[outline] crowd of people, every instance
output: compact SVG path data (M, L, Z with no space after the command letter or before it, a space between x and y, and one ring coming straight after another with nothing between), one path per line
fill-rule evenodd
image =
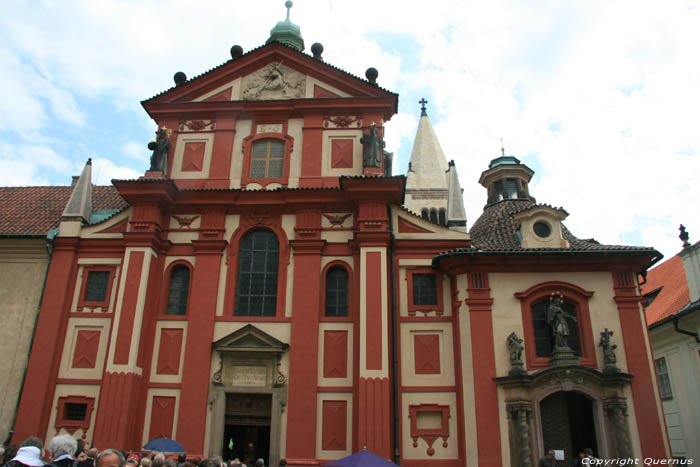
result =
M77 440L68 434L61 434L52 438L45 450L42 440L37 437L29 437L20 446L10 445L1 452L2 460L0 466L5 467L158 467L268 467L262 458L255 460L246 457L243 462L238 458L225 462L221 457L203 458L189 458L184 454L178 454L177 459L168 457L161 453L150 453L134 452L128 453L115 449L105 449L101 451L94 447L89 447L82 438ZM286 467L286 460L282 459L279 463L279 467Z

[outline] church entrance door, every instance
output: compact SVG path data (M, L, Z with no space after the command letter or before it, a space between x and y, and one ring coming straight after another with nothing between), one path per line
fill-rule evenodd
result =
M230 460L238 458L244 463L250 466L259 458L263 458L267 466L270 460L270 433L272 398L272 394L264 394L226 393L226 404L224 430L224 445L222 451L225 460Z
M540 408L542 428L542 436L545 452L551 449L565 450L565 465L573 465L578 456L578 452L590 447L597 454L597 445L592 401L584 395L575 391L561 391L550 395L540 402Z

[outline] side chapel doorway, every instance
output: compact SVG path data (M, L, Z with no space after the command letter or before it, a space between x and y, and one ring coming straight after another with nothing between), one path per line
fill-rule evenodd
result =
M542 429L542 437L545 452L550 449L560 449L565 451L566 462L571 465L578 457L578 453L586 448L593 448L594 454L598 454L596 433L592 401L580 392L574 391L560 391L552 394L540 401L540 410Z

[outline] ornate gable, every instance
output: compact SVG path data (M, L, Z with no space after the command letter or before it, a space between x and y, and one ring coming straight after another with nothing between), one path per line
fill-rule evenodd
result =
M280 341L267 333L252 325L248 324L240 329L220 339L212 344L214 350L221 352L265 352L281 354L286 351L289 345Z

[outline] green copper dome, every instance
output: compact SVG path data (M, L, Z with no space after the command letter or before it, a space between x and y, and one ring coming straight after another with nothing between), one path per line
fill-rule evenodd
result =
M290 21L290 9L293 5L292 1L288 1L284 2L287 9L287 16L285 20L277 23L270 31L270 36L266 42L266 44L273 42L280 42L301 52L304 50L304 42L300 31L300 27Z

